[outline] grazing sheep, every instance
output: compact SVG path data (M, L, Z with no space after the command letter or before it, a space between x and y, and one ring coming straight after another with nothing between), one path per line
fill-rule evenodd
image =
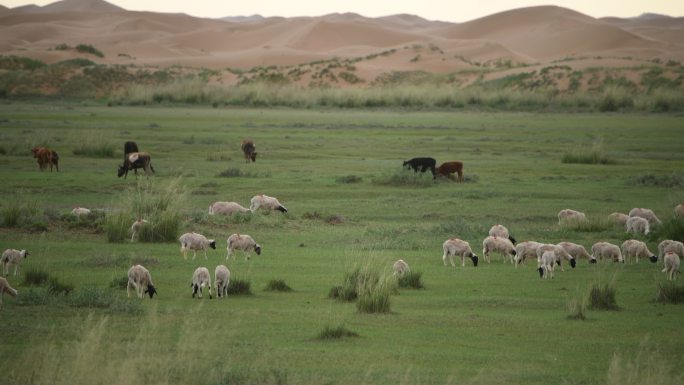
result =
M198 267L193 274L191 287L193 288L193 292L192 296L194 299L197 294L199 298L202 298L202 290L205 286L208 287L209 296L212 300L212 293L210 275L209 270L205 267Z
M636 264L639 260L639 257L648 258L653 263L657 262L657 258L654 254L649 251L647 245L643 242L638 240L630 239L622 243L621 248L622 253L625 261L629 261L630 257L635 257Z
M147 220L143 219L137 219L132 225L130 229L130 230L132 234L131 238L131 242L133 242L135 238L137 238L143 226L144 226L149 223Z
M537 258L536 252L541 243L533 241L526 241L516 245L516 255L514 259L516 269L519 264L524 264L525 259L530 258Z
M0 262L3 266L3 275L6 276L8 275L10 265L15 265L14 275L16 277L19 266L23 260L29 255L29 252L26 250L6 249L0 258Z
M71 212L71 214L77 217L86 216L90 214L91 212L92 211L86 208L76 206Z
M157 292L153 284L150 273L146 268L141 265L136 265L129 268L128 275L127 294L130 299L130 289L135 288L138 298L143 298L143 294L148 294L151 299Z
M224 298L227 296L229 280L230 280L230 271L226 266L222 265L218 265L215 269L215 286L218 299L219 298Z
M649 221L641 217L636 216L634 217L630 217L626 223L625 228L628 233L642 234L646 235L649 233L650 229Z
M9 294L10 296L15 297L16 297L18 293L17 290L11 287L6 279L2 277L0 277L0 305L2 305L2 298L5 292Z
M674 211L675 217L680 217L684 218L684 203L681 203L676 206L675 205Z
M652 210L645 208L633 208L629 213L629 217L641 217L648 220L651 226L658 225L662 224L662 223L655 214Z
M587 219L585 214L582 212L570 209L565 209L558 212L559 226L566 222L570 221L571 222L586 222Z
M678 241L670 240L664 240L658 245L658 249L659 253L658 255L661 259L667 252L673 252L679 255L681 259L684 255L684 243Z
M466 266L465 265L465 258L470 258L476 268L478 264L478 256L473 253L470 246L468 242L455 238L450 238L443 243L443 252L444 250L443 258L444 266L447 266L447 258L448 258L452 266L455 266L453 259L456 255L461 257L462 267Z
M188 250L193 250L193 260L195 259L197 250L203 250L205 255L205 259L208 259L207 254L207 248L210 247L213 249L216 249L215 241L212 239L208 239L201 234L196 233L192 232L193 233L186 233L180 236L179 240L181 244L181 252L183 253L184 259L187 259L187 254Z
M676 253L672 252L667 252L663 258L664 264L664 268L661 272L667 273L668 280L672 281L676 278L676 274L680 272L680 257Z
M247 213L252 211L246 208L235 202L216 202L209 206L209 215L221 214L222 215L231 215L235 213Z
M398 275L401 276L405 274L410 272L410 267L404 260L400 259L393 264L394 275Z
M487 236L483 241L483 254L486 261L490 264L490 252L497 252L501 254L504 264L508 258L513 263L514 257L517 253L515 248L513 244L509 239L491 236Z
M554 256L554 260L557 265L561 267L561 271L565 271L562 265L562 260L568 260L572 268L576 268L576 262L575 258L570 255L564 248L559 245L549 244L541 244L537 249L537 254L538 268L541 261L542 257L545 252L549 251L553 252Z
M624 228L629 218L629 216L623 213L615 212L613 212L608 216L609 220L615 224L616 225Z
M622 254L618 246L607 242L597 242L591 247L592 252L591 257L595 259L602 259L604 258L611 259L615 262L624 262Z
M505 226L499 224L493 225L489 231L489 236L491 236L505 238L509 239L514 245L516 244L516 240L511 236L510 235L508 230Z
M251 236L244 234L232 234L227 240L227 254L226 259L227 261L231 255L235 260L234 253L235 250L242 250L245 256L245 260L249 260L251 257L250 251L254 250L258 256L261 254L261 246L255 242Z
M596 259L591 256L586 250L584 246L575 243L569 242L559 242L558 246L562 247L569 255L573 257L576 261L580 259L588 259L590 264L597 263Z
M286 214L287 210L284 206L283 207L280 203L276 198L272 197L262 194L252 197L250 203L251 203L250 207L250 211L254 212L261 207L271 210L278 210Z
M552 249L548 249L544 251L538 259L538 270L540 277L544 279L553 278L554 268L555 270L555 265L558 261L556 252Z

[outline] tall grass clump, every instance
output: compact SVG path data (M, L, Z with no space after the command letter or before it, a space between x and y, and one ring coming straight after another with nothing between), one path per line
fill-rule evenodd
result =
M271 279L266 285L264 290L267 291L271 291L288 292L293 291L291 287L287 285L285 281L281 279Z
M424 285L422 281L422 273L420 272L409 271L409 272L403 274L397 277L397 285L401 288L423 289Z
M676 304L684 303L684 285L679 285L671 281L665 282L659 282L656 297L656 302Z
M596 310L620 310L620 308L617 304L616 299L616 288L614 284L614 278L609 282L602 285L600 281L593 283L589 291L588 304L589 309Z
M664 221L660 226L655 227L648 235L649 240L656 242L657 241L665 239L669 239L684 242L684 217L678 217L674 216L669 219Z
M227 290L228 295L252 295L251 288L251 283L249 280L238 278L232 278L229 283Z
M380 185L397 186L429 187L435 184L434 178L430 172L416 172L405 168L396 170L392 173L386 173L372 179L372 183Z
M129 238L130 227L132 223L131 215L121 212L107 214L106 218L104 228L108 242L113 243L121 243Z
M22 194L18 194L7 197L4 201L0 211L3 221L3 226L13 228L31 224L40 213L38 201L33 199L21 197Z
M335 326L330 325L326 325L321 332L318 332L317 339L324 340L333 340L351 337L356 337L360 336L356 333L347 329L344 325L340 324Z
M615 353L611 359L607 375L606 385L638 385L642 384L657 385L676 385L684 383L684 375L681 371L677 363L673 361L674 357L662 354L655 349L646 345L646 343L642 343L637 354L623 354Z
M115 158L115 145L111 142L105 139L103 135L96 132L91 132L81 137L77 147L73 149L73 154L79 156L83 156L95 158Z
M604 165L617 163L614 159L608 156L604 150L602 141L597 141L592 144L591 148L583 148L581 145L580 148L573 151L564 153L561 160L562 163L598 164Z
M569 299L566 305L568 312L567 318L571 320L586 320L587 301L585 296L584 299L579 299L575 298Z
M390 313L390 298L396 287L396 282L392 275L379 275L378 280L365 280L359 283L357 307L357 311L361 313Z

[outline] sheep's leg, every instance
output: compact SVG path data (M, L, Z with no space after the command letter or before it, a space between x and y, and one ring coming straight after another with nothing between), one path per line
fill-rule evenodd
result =
M127 297L130 298L130 289L131 285L130 281L127 285Z
M447 253L444 253L443 256L443 263L446 268L447 266Z
M17 273L19 266L18 264L15 264L14 276L17 276Z
M206 249L204 249L205 259L206 260L208 260L208 258L207 254Z
M192 260L195 260L196 256L196 250L193 250L193 256Z

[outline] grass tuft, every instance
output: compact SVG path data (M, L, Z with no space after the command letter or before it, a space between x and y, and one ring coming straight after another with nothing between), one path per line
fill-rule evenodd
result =
M343 325L339 325L335 326L328 325L317 335L317 339L324 340L333 340L351 337L358 337L358 334L348 329Z
M250 281L238 278L234 278L230 280L227 290L229 295L252 295L251 289L251 285Z
M616 289L612 283L607 283L602 286L597 283L592 286L589 293L588 302L588 307L593 310L620 310L620 308L617 304L616 299Z
M49 274L45 271L33 266L28 266L24 271L24 276L23 285L30 286L41 286L46 283L47 283L49 278Z
M397 277L397 283L400 288L425 289L424 285L422 281L422 272L417 272L410 271Z
M266 285L264 290L266 291L270 291L289 292L293 290L290 286L288 286L284 280L276 279L271 279Z
M586 301L583 300L571 299L566 304L568 312L567 318L571 320L586 320Z
M658 282L658 290L656 296L656 302L675 304L684 303L684 285L679 285L673 282L668 281L666 282Z
M580 149L570 152L564 153L561 162L566 163L593 164L600 164L604 165L617 163L614 159L610 158L605 152L602 141L598 141L592 144L591 148L585 148L580 145Z
M386 173L372 179L372 183L379 185L394 186L429 187L434 185L435 183L431 173L427 172L422 173L404 168L397 170L392 173Z

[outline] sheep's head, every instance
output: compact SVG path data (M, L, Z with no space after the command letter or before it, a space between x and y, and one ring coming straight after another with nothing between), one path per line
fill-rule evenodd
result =
M575 268L576 266L576 260L573 258L570 259L570 264L572 268Z
M153 298L153 295L157 293L156 288L152 285L148 285L147 290L146 288L145 293L149 294L149 297L152 298Z
M252 161L253 162L257 161L256 160L257 154L257 152L253 152L250 156L250 158Z
M544 269L541 267L540 267L536 270L538 270L540 277L541 278L543 278Z
M25 258L29 255L29 252L26 250L21 250L20 253L24 259Z
M287 210L284 206L280 205L279 205L277 209L282 212L285 213L287 212Z
M598 261L594 258L590 258L589 263L592 264L596 264L597 262Z
M658 259L657 256L653 255L649 258L652 263L656 263Z
M259 255L261 254L261 246L257 244L254 246L254 250L258 256Z
M514 237L513 237L509 235L508 239L515 245L517 242Z
M476 267L478 266L478 262L479 260L477 255L471 253L471 257L470 257L473 263L474 267Z
M197 293L199 289L199 285L195 283L191 284L191 286L193 289L192 299L193 298L195 298L195 296Z
M212 249L216 249L216 244L215 240L209 240L209 245Z

